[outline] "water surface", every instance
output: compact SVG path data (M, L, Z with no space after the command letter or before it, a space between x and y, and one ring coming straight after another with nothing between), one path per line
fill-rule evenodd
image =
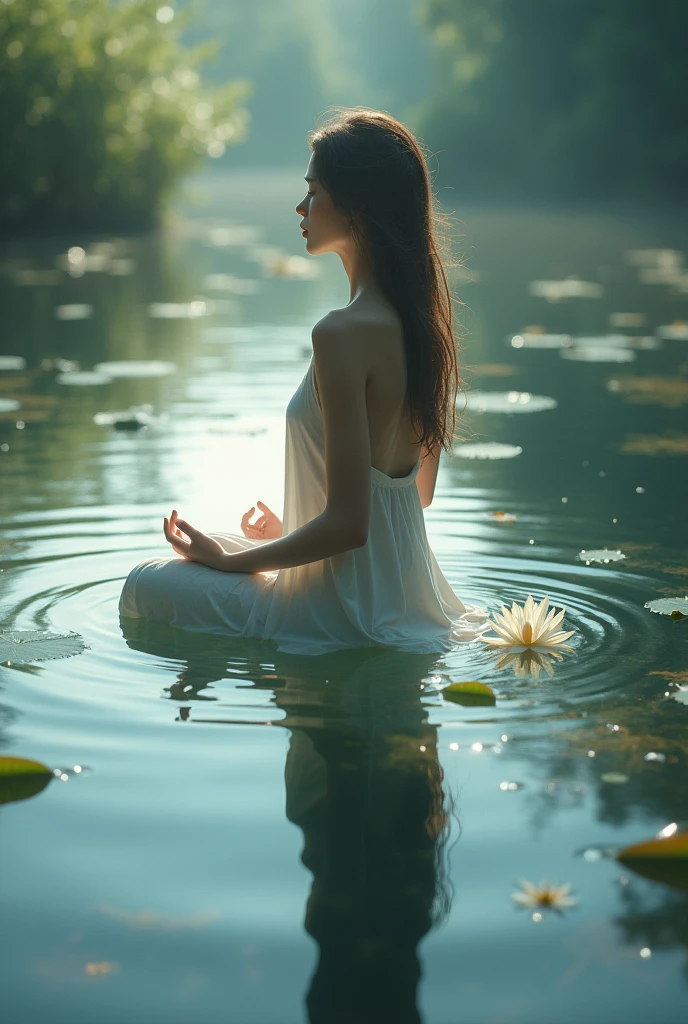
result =
M644 609L646 600L687 594L688 574L685 533L688 379L688 341L639 342L687 314L688 296L680 255L663 253L638 266L633 250L681 250L686 228L674 218L578 212L458 209L468 269L454 274L467 334L461 359L473 390L507 396L464 413L463 430L469 443L502 443L522 449L507 460L444 458L426 522L433 549L459 597L494 608L532 594L566 608L576 653L533 675L515 661L501 668L480 643L438 658L371 649L313 658L282 655L269 643L205 637L118 619L117 602L123 578L135 561L167 552L160 522L173 506L201 529L239 531L240 516L259 499L282 512L284 410L310 359L310 327L328 309L346 304L349 290L335 257L311 261L321 273L304 279L273 250L304 255L294 207L301 197L300 172L199 180L165 232L141 239L32 239L5 245L0 290L5 320L0 355L24 357L25 369L0 369L0 624L3 629L76 630L89 646L81 656L0 668L1 751L86 770L1 810L4 1003L12 1021L281 1024L381 1020L450 1024L684 1020L688 955L686 895L632 874L604 853L688 819L685 782L688 709L673 696L686 681L686 624ZM519 912L510 898L519 880L571 882L579 905L564 914ZM167 376L117 377L103 384L60 383L57 375L125 359L174 363ZM498 694L495 708L461 707L441 699L447 681L487 682ZM598 297L542 298L529 286L574 276L597 287ZM98 414L148 405L154 422L145 430L122 430L93 421ZM532 328L573 336L574 359L529 343ZM526 394L555 399L536 412L510 411ZM606 548L626 558L587 564L579 552ZM642 270L665 267L663 284L644 283ZM588 349L607 351L607 362L590 361Z

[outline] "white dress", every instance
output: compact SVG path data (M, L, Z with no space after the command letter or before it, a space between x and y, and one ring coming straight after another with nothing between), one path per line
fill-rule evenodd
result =
M420 460L407 477L393 478L371 466L371 495L368 540L364 546L311 563L268 573L226 573L179 557L147 559L133 568L124 584L119 607L122 616L140 617L189 630L272 640L282 652L317 655L348 647L382 646L422 653L447 652L459 641L472 640L486 628L485 613L462 604L442 572L428 543L420 497L415 483ZM324 428L311 363L287 407L285 483L283 537L320 515L326 507ZM239 535L211 533L230 552L265 543Z

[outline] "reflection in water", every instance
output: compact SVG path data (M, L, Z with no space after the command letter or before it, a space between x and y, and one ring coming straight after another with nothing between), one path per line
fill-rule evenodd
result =
M444 865L450 820L437 750L437 727L428 724L426 709L421 702L421 682L431 670L435 657L377 649L360 649L311 658L280 654L259 641L249 650L245 641L193 636L140 620L121 620L128 646L150 653L184 658L177 682L166 691L172 699L189 701L218 699L201 691L237 672L255 687L273 692L275 704L286 716L273 724L288 728L291 736L285 771L287 817L304 832L302 860L314 877L305 915L305 929L318 943L319 955L306 998L310 1024L393 1020L398 1023L420 1021L416 998L421 971L417 950L420 940L449 913L452 894ZM187 706L181 719L194 720Z

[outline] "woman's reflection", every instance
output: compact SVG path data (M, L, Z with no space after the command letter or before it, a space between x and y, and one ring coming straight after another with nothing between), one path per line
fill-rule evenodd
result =
M192 703L210 682L227 677L229 665L243 668L256 687L271 691L286 717L274 723L292 732L285 770L287 817L304 832L303 863L314 876L305 916L305 928L318 944L319 955L306 998L310 1024L374 1024L420 1022L416 993L421 974L417 948L424 935L448 913L451 897L444 856L450 821L437 751L437 728L428 724L420 686L437 661L435 657L370 648L311 658L282 655L259 644L261 649L212 644L190 650L186 636L186 665L169 695ZM136 637L127 629L129 645L162 655L165 638L150 642L139 627Z

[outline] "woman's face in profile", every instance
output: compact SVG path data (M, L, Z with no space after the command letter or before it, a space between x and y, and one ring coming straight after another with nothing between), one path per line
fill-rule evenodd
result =
M305 176L308 186L308 191L305 197L296 207L296 211L302 219L300 226L305 234L307 251L315 256L327 252L341 252L351 244L352 238L348 218L336 208L330 195L316 178L314 153L310 159Z

